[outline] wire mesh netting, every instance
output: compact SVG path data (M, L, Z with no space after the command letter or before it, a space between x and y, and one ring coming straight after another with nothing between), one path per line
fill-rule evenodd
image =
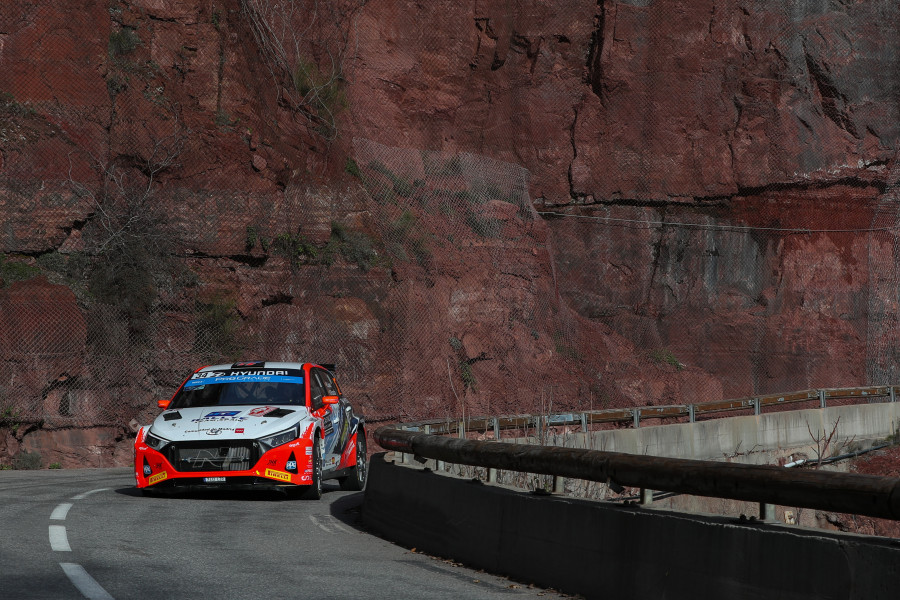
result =
M190 371L202 365L241 359L298 360L334 364L345 392L372 421L692 402L808 388L896 383L897 341L897 65L877 49L897 42L897 7L889 5L790 10L774 2L612 2L507 2L486 7L302 0L157 3L139 1L12 2L0 7L0 371L0 420L58 426L145 423Z

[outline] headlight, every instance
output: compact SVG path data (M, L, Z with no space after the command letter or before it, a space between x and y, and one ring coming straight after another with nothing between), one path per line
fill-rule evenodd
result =
M264 447L265 451L292 441L296 439L298 435L296 426L290 429L259 440L260 445Z
M149 432L145 435L144 442L145 444L150 447L157 451L161 451L169 442L169 441L154 435Z

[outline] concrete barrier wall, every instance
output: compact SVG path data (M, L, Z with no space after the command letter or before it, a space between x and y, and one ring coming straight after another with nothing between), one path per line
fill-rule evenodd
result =
M712 598L745 599L895 599L900 588L900 541L836 533L758 522L743 522L730 518L681 514L636 506L623 506L552 496L539 496L386 462L384 453L373 456L361 518L370 529L398 543L518 580L592 598L643 599L651 598L684 599Z
M833 451L851 440L864 444L873 440L887 438L900 429L900 402L831 407L769 413L756 416L744 416L714 419L692 423L673 424L573 434L548 440L553 444L624 453L704 460L720 460L725 457L733 457L745 462L770 463L772 452L788 453L796 451L815 455L817 438L825 438L836 428L829 450Z

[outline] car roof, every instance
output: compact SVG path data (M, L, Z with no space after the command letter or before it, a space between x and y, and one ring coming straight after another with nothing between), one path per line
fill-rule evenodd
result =
M207 366L199 369L200 372L226 370L246 368L251 369L259 368L274 369L294 369L298 370L303 368L306 363L296 362L280 362L258 361L244 361L242 362L230 363Z

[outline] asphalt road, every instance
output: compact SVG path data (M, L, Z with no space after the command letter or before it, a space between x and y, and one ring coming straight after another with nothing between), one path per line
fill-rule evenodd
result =
M135 490L130 468L38 471L0 471L0 599L18 600L95 598L105 600L184 598L190 600L281 598L400 598L433 599L531 598L557 595L519 585L506 579L479 572L403 548L363 531L358 520L363 493L343 492L329 481L321 501L285 500L274 495L232 494L224 496L144 497Z

